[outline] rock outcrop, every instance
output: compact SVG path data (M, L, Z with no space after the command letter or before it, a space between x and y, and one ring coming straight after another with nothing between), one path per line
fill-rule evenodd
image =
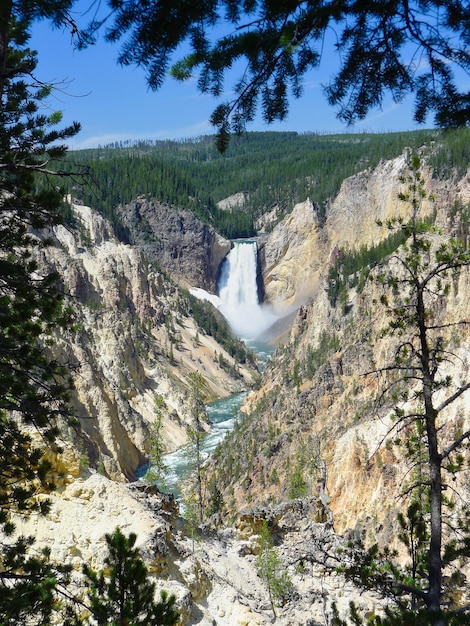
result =
M404 214L405 208L397 194L406 188L400 177L406 172L407 159L404 155L391 161L381 162L374 170L367 170L347 179L342 183L339 193L330 203L325 221L320 223L315 205L310 199L297 205L273 230L269 235L263 237L260 256L265 286L266 299L278 310L295 307L315 297L335 250L347 251L375 244L388 235L386 221ZM464 199L469 194L464 181L452 185L433 179L428 171L428 191L435 196L435 203L424 202L421 209L424 216L437 206L451 206L457 198ZM376 220L381 220L384 224L378 228Z
M218 530L208 528L194 541L184 533L184 521L172 496L163 495L154 488L139 482L130 485L114 482L95 472L86 472L51 496L52 509L46 518L34 516L27 521L18 520L18 531L27 536L34 535L38 544L50 546L53 561L72 565L75 583L72 591L79 596L82 565L85 561L94 569L102 569L107 551L105 534L112 534L117 526L126 535L132 532L137 535L136 543L158 592L163 589L176 595L181 626L220 624L224 626L266 626L273 623L274 617L266 585L257 573L256 560L259 550L259 532L261 519L268 522L284 572L289 576L293 586L282 605L276 607L276 624L283 626L304 626L309 623L321 623L325 616L331 615L331 599L335 597L343 615L351 599L355 599L361 606L370 601L369 596L362 596L329 566L325 554L341 541L328 526L317 522L319 505L315 500L295 501L274 509L253 509L244 511L230 528Z
M262 237L260 244L260 262L262 269L266 300L280 313L287 311L307 299L312 293L318 283L323 265L322 260L325 254L322 242L322 234L316 210L311 200L307 200L295 206L292 212L284 218L282 222L275 227L270 235Z
M205 391L207 402L244 389L252 377L254 371L242 366L237 377L220 366L220 354L228 364L234 359L193 321L186 297L173 281L152 266L143 252L136 247L118 242L106 221L88 207L74 205L78 228L58 227L54 233L56 244L44 250L43 264L58 270L70 303L74 309L77 323L77 331L56 337L55 355L75 366L73 403L84 435L77 443L93 467L100 467L109 476L117 480L134 479L137 468L145 462L149 451L149 429L155 418L155 395L162 395L165 401L162 433L167 450L171 451L185 443L191 418L188 380L191 373L199 371L206 382Z
M185 288L194 287L202 288L212 293L216 292L217 280L221 262L231 249L231 242L218 235L214 229L201 222L193 213L139 197L134 201L118 208L118 214L123 224L129 232L131 241L147 254L148 258L157 262L159 267L171 275L173 279Z

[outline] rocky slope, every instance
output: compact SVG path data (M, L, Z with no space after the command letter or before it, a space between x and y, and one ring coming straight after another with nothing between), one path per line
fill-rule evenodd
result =
M387 322L383 308L378 304L381 293L375 281L368 282L360 294L350 289L346 308L331 306L326 293L326 275L336 255L381 241L387 232L385 227L378 227L376 221L405 215L406 207L397 197L405 188L402 177L406 172L406 155L344 181L339 194L332 203L325 224L319 224L313 204L309 201L295 207L293 211L264 241L263 253L266 293L271 303L280 310L301 304L289 338L278 350L264 374L261 388L249 396L244 407L249 416L216 461L216 471L230 505L236 509L254 502L275 503L299 494L315 496L327 502L332 510L335 530L341 534L352 528L368 528L387 543L396 516L400 490L407 472L400 450L383 443L391 425L391 404L378 407L376 401L382 389L378 375L364 375L391 363L394 343L380 334ZM442 228L444 240L463 230L456 204L467 206L470 200L470 176L458 181L438 181L424 168L427 191L434 195L434 203L425 202L421 208L423 217L436 210L436 224ZM470 275L466 268L452 284L450 293L435 312L440 323L445 324L468 319L468 303L470 296ZM445 366L456 381L465 380L470 364L467 347L468 331L465 325L448 333L449 345L455 356ZM446 413L445 420L452 432L469 427L470 396L466 394Z
M82 562L87 562L94 568L101 568L107 552L104 534L111 534L118 525L124 534L136 533L138 547L158 590L163 589L176 595L181 625L219 626L266 626L273 623L283 626L313 626L326 623L331 616L331 599L335 597L342 613L346 612L349 601L354 598L361 607L378 603L378 599L367 595L360 596L354 588L326 566L315 563L325 559L319 546L330 549L341 541L322 520L322 506L312 499L294 501L271 510L259 508L241 513L230 528L216 530L207 526L194 542L185 531L185 524L173 499L142 483L127 484L114 482L95 472L85 471L78 478L69 474L58 491L51 496L52 510L46 519L35 517L18 523L18 532L34 535L38 544L50 546L52 560L72 565L75 583L74 592L79 598ZM289 596L273 613L266 585L257 574L256 558L259 553L259 530L262 519L268 519L284 572L288 574L292 584ZM76 468L69 453L62 467Z
M295 206L290 214L267 236L263 238L260 246L266 297L278 310L295 307L306 301L315 298L329 262L335 250L352 250L378 242L387 235L386 220L402 215L406 209L396 194L404 188L399 178L406 172L407 156L403 155L392 161L383 162L373 170L366 170L344 181L337 196L330 202L325 223L320 222L315 204L309 199ZM458 197L465 203L469 192L464 180L455 185L433 179L428 171L428 191L436 195L436 200L432 205L425 201L422 208L423 215L428 213L435 206L451 206ZM378 228L376 220L382 220L383 226Z
M157 260L159 266L170 275L179 284L187 288L196 287L215 293L220 264L231 248L231 242L218 235L212 228L204 224L190 212L139 197L135 201L118 208L118 214L123 224L129 232L131 241L147 254L148 258Z
M155 395L161 395L165 401L162 433L167 450L171 451L185 443L187 436L187 427L191 422L188 379L192 372L200 372L205 382L204 396L207 402L247 388L255 370L236 365L224 348L195 323L186 297L176 285L153 266L143 252L136 247L118 242L106 221L88 207L74 205L78 225L75 229L57 228L54 233L55 245L46 249L43 262L59 272L69 301L75 312L78 330L56 339L55 354L75 366L73 402L82 429L77 441L85 460L116 480L133 479L138 466L144 463L148 454L149 427L155 419ZM234 365L233 370L221 369L219 355L224 355L226 363ZM70 432L65 436L77 439L76 433Z

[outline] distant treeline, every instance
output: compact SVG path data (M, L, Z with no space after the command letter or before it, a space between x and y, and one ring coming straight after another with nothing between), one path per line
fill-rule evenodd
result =
M254 132L233 138L227 151L222 155L217 152L212 136L180 141L158 141L118 142L99 148L70 152L70 168L77 164L88 166L90 174L86 185L71 181L68 191L101 212L119 227L115 206L134 200L137 196L145 196L173 206L188 209L228 238L247 237L254 235L254 221L277 205L281 217L297 203L311 197L321 220L325 217L329 200L336 195L343 180L353 174L399 155L405 147L418 148L426 145L429 162L442 177L465 170L470 160L470 128L457 131L427 130L379 134L370 133L331 135L303 134L292 132ZM229 211L217 208L217 202L242 191L246 199L244 204Z

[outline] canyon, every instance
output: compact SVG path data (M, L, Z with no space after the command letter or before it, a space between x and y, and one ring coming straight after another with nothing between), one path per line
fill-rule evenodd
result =
M76 228L57 227L41 262L59 273L77 319L78 331L55 338L54 353L74 366L73 404L81 429L63 432L64 451L53 459L59 488L52 496L53 506L48 518L19 522L19 530L34 534L40 544L51 545L53 558L72 562L77 574L84 559L99 567L104 555L104 534L117 527L138 534L138 544L158 585L177 595L182 624L261 625L275 622L283 626L330 624L332 599L344 615L351 598L366 609L380 605L380 597L361 594L322 561L319 544L327 551L342 544L343 538L355 533L384 544L393 543L401 488L408 469L400 451L383 443L391 426L391 405L378 409L373 402L380 393L380 380L372 374L390 362L394 344L380 332L387 323L384 309L379 306L380 286L374 279L348 290L346 307L332 306L327 293L328 273L337 256L383 241L388 236L387 221L405 215L408 207L400 198L408 162L406 153L346 179L322 219L312 198L295 205L279 223L256 238L264 298L280 320L268 335L278 348L260 376L254 361L237 362L227 349L197 325L187 302L189 288L215 293L221 263L233 245L188 213L141 198L119 208L131 236L127 245L116 238L109 223L94 210L73 200ZM194 545L186 533L181 511L173 498L136 479L139 468L147 461L156 396L164 397L162 436L167 452L186 444L191 418L190 376L195 372L202 374L206 402L248 389L242 410L246 417L206 470L215 478L227 504L224 520L208 519ZM470 173L457 180L440 180L425 166L422 173L434 201L421 204L422 217L432 215L445 241L464 227L454 207L470 204ZM255 570L260 521L267 519L276 538L276 548L295 589L273 617L266 588ZM464 268L436 313L442 325L469 319L470 273ZM449 338L455 358L447 367L453 378L464 381L470 368L467 325ZM470 395L465 393L446 413L445 421L453 431L469 429ZM301 497L291 497L293 471L300 473L305 487ZM465 481L459 478L462 494L467 494Z

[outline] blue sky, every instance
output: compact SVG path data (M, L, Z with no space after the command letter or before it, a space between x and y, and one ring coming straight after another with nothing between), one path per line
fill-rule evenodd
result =
M71 143L71 147L82 148L106 144L116 140L135 139L173 139L192 138L215 132L207 121L217 102L210 96L199 94L195 80L180 84L169 77L160 91L152 92L147 87L143 70L139 68L119 66L116 61L118 50L116 45L108 44L102 39L94 46L82 51L75 50L69 32L53 29L46 21L34 25L30 45L39 52L38 76L46 82L55 82L58 88L50 102L51 110L63 110L65 124L75 120L81 122L82 130ZM344 132L348 130L336 117L335 110L328 105L322 91L322 83L327 81L332 66L324 59L320 68L305 78L304 93L300 100L292 99L289 114L285 122L268 125L258 118L247 130L292 130L300 132ZM384 132L400 130L412 130L419 127L412 120L412 103L408 101L398 105L390 101L380 110L372 111L367 119L349 130L356 132L369 131Z

